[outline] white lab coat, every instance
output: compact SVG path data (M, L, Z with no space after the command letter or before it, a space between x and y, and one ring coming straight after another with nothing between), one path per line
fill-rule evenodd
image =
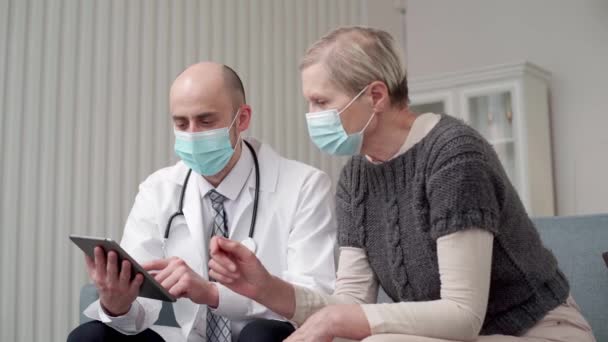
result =
M254 239L257 244L257 256L271 273L293 283L329 293L333 291L335 276L335 259L336 225L333 213L333 200L331 194L331 181L326 174L310 166L280 157L270 146L249 139L257 153L260 170L260 183L259 204ZM186 191L183 211L185 215L174 218L169 238L163 247L163 235L168 219L177 209L183 182L188 169L181 161L175 165L162 169L152 174L141 184L133 207L127 220L121 244L140 264L155 259L177 256L185 260L192 269L208 279L208 257L211 228L202 226L201 196L195 178L200 176L192 172ZM125 334L134 334L152 326L158 317L162 302L139 297L127 315L117 318L108 317L101 309L98 301L90 305L84 314L93 319L102 321ZM179 299L173 306L177 321L181 327L181 333L177 328L151 327L169 341L185 340L192 341L203 340L206 322L206 306L196 304L188 299ZM246 323L253 318L281 318L261 305L235 293L218 283L220 302L216 313L229 318L232 322L234 339ZM255 172L252 171L236 206L234 217L230 217L231 225L230 238L239 242L247 238L250 226L255 188Z

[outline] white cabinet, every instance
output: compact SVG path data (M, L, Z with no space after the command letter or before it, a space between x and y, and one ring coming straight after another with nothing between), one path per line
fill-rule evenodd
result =
M422 113L426 112L445 113L462 119L481 133L494 147L511 181L517 190L522 201L531 215L538 216L554 215L554 194L550 128L548 87L550 73L530 63L518 63L485 68L462 72L449 73L413 79L409 80L411 107L414 111Z

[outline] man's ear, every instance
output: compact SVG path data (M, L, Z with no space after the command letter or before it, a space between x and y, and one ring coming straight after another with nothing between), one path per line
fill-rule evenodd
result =
M252 112L250 106L246 104L244 104L240 106L240 107L238 115L239 117L237 120L238 128L238 132L242 132L248 129L250 125Z

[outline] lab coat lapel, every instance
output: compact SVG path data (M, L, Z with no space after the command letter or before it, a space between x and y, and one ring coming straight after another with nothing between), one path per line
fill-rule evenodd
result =
M208 271L204 264L203 260L207 260L208 249L202 224L202 215L201 200L197 180L196 178L201 176L193 172L189 178L184 198L183 217L177 216L172 226L172 231L168 243L168 251L169 255L179 256L194 270L206 278ZM203 306L197 305L187 298L180 298L173 304L176 320L179 324L185 337L189 335L198 314L199 310L206 310ZM169 178L174 181L181 191L184 178L189 169L180 161L171 172ZM183 231L184 222L187 227L187 232Z
M248 236L253 204L253 192L255 185L255 171L252 170L238 201L237 200L232 222L229 221L229 238L235 240L240 241L244 239ZM253 183L253 187L250 187L249 183Z
M200 194L196 177L201 177L194 172L189 180L185 195L183 211L185 220L189 230L195 249L191 249L186 260L192 269L200 273L206 279L208 271L207 267L203 267L202 260L208 260L208 232L203 228L202 213L202 207Z
M261 144L256 140L252 138L246 139L251 143L256 151L260 170L260 198L258 206L258 211L264 210L264 208L269 208L268 203L264 203L263 198L269 198L263 194L266 192L274 192L278 176L280 159L278 155L267 144ZM235 212L233 222L230 227L230 238L234 240L241 241L247 238L250 229L253 211L253 204L256 190L255 188L256 174L254 166L248 177L247 183L242 191L241 198L238 202ZM258 222L262 215L258 212Z

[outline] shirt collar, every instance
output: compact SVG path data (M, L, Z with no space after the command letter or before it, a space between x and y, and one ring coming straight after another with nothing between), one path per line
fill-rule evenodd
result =
M420 115L415 119L409 132L404 142L404 143L396 154L387 160L385 162L393 159L405 153L424 138L434 127L440 119L442 117L438 114L432 113L426 113ZM366 155L368 161L374 164L381 164L384 162L373 160L371 157Z
M238 196L246 184L253 167L253 159L249 150L242 145L241 146L241 154L238 161L218 186L217 188L213 187L204 177L197 177L201 197L204 197L210 190L214 189L228 199L234 201Z

